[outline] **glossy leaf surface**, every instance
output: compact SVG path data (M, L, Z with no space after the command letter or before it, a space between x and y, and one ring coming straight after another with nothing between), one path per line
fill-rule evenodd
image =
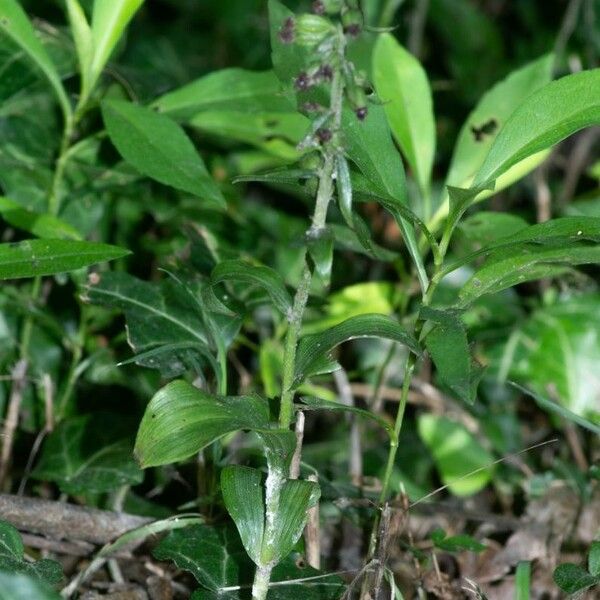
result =
M117 259L129 254L129 250L105 244L83 241L50 239L52 240L28 240L20 242L0 244L0 279L23 278L67 272L98 263Z
M300 341L296 357L295 380L296 385L312 375L335 370L335 365L332 365L331 351L340 344L353 339L362 338L380 338L389 339L401 343L414 353L419 355L420 351L417 341L395 320L385 315L375 314L368 314L352 317L327 330L320 333L304 336Z
M143 468L176 462L187 458L227 433L244 429L267 429L269 425L269 412L267 402L256 396L220 397L211 395L184 381L178 380L168 384L156 393L148 405L138 431L135 448L136 457Z

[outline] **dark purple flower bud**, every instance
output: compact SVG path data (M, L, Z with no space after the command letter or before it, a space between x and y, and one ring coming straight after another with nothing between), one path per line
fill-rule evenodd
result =
M363 121L367 118L368 110L366 106L362 106L364 107L359 107L355 109L355 113L357 118L361 121Z
M323 15L325 12L325 6L322 0L315 0L312 4L312 9L315 14L319 15Z
M317 77L323 80L327 80L328 81L332 80L333 76L333 71L330 65L321 65L318 70L316 74Z
M331 130L327 128L319 128L316 132L317 139L318 139L321 144L327 143L328 142L332 139L332 135L333 135Z
M361 32L361 26L358 24L354 23L348 25L343 28L343 32L347 35L351 37L358 37Z
M295 23L293 17L289 17L285 19L279 33L279 38L283 44L290 44L294 42L294 38Z
M310 88L312 83L310 78L307 73L303 71L296 78L294 82L294 86L297 91L304 91Z

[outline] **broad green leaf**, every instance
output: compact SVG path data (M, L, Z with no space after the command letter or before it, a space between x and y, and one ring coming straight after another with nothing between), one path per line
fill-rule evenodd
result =
M61 596L49 586L36 579L26 575L18 573L8 573L0 571L0 600L14 600L18 598L34 600L61 600Z
M531 569L531 562L527 561L520 561L517 566L515 577L515 600L530 600Z
M69 239L80 240L82 236L75 228L58 218L48 213L40 213L23 208L19 203L4 197L0 197L0 215L5 221L14 227L30 233L40 238L47 239Z
M460 291L459 298L462 306L466 306L482 295L494 293L524 282L554 276L563 272L569 265L591 264L600 262L600 245L581 245L563 248L527 245L518 248L518 252L512 255L507 251L508 257L503 259L499 258L477 270Z
M462 220L458 227L457 231L461 233L470 246L486 246L497 241L498 239L508 237L529 226L529 224L521 217L509 213L499 212L480 211L473 215Z
M591 545L588 554L588 570L591 574L595 576L600 577L600 541L594 541Z
M460 318L460 313L456 311L434 309L423 306L420 312L420 317L432 323L434 327L426 334L425 341L426 347L436 368L437 376L454 394L467 403L472 403L476 400L477 392L477 385L483 373L482 368L472 359L465 327Z
M476 493L485 487L491 479L493 471L493 457L480 444L464 426L445 417L431 414L423 414L418 417L418 429L420 436L430 451L443 482L455 496L468 496Z
M600 123L600 96L597 92L600 87L600 68L568 75L548 84L527 97L525 101L514 111L495 139L485 160L474 179L474 186L492 182L518 162L554 145L582 128Z
M469 186L473 178L483 163L492 144L511 115L531 94L551 81L552 73L553 55L547 55L528 64L512 73L498 83L482 97L475 109L470 113L460 132L454 151L446 180L446 185L465 187Z
M563 418L568 421L576 424L600 436L600 416L598 419L598 425L585 418L573 412L559 404L548 399L535 392L513 382L509 382L515 387L525 394L533 398L540 407Z
M37 66L44 74L50 83L60 103L65 118L70 118L71 112L71 106L56 68L36 34L33 27L26 14L17 0L0 0L0 30L17 44Z
M143 174L164 184L200 197L211 206L223 207L225 202L218 187L212 179L194 146L179 125L167 117L159 114L148 108L123 101L107 100L102 103L102 112L105 124L112 142L125 160Z
M91 80L91 68L94 55L94 42L91 29L84 11L78 0L66 0L66 5L69 23L77 53L81 78L81 97L86 98L90 90Z
M56 561L45 559L35 561L25 560L23 541L17 529L5 521L0 521L0 571L4 571L15 574L19 573L30 577L34 580L46 583L52 585L59 583L63 578L62 568ZM1 592L0 590L0 598L2 598Z
M262 288L267 292L276 308L285 316L291 310L292 304L292 299L285 286L285 283L279 273L269 267L265 266L254 265L240 260L227 260L219 263L212 272L211 277L212 284L217 284L226 281L239 281L254 286L258 286Z
M296 479L284 481L279 503L279 508L275 517L275 537L270 544L265 535L262 548L261 559L263 564L278 563L290 553L302 534L306 522L308 509L316 505L320 496L320 490L318 484L310 481Z
M575 594L600 583L600 576L595 576L586 571L583 567L570 563L562 563L554 570L553 577L554 581L561 590L569 594Z
M431 92L426 74L418 60L399 44L391 34L385 33L379 36L373 52L373 78L377 94L381 100L392 132L414 173L423 195L428 196L429 192L430 179L435 150L435 128Z
M288 429L273 429L266 429L256 430L255 432L262 442L263 448L269 469L284 472L288 472L291 459L296 447L297 440L294 432Z
M211 443L228 433L240 430L269 429L269 411L267 402L256 396L224 397L213 396L179 379L168 384L154 395L147 407L138 431L135 448L136 457L143 468L176 462L186 459Z
M370 183L371 191L378 197L383 197L393 206L407 206L408 202L404 170L401 158L394 145L385 114L383 106L371 103L366 120L359 121L353 111L347 108L343 111L342 124L344 135L346 153ZM426 289L429 282L416 241L413 223L400 213L398 221L407 247L415 263L422 288Z
M393 434L393 428L391 424L383 418L371 411L348 405L337 402L329 401L322 398L310 397L301 397L301 404L296 405L298 409L304 411L318 410L351 412L365 418L371 419L378 423L391 437Z
M228 465L221 471L221 489L225 506L237 528L246 551L255 564L260 565L265 520L262 475L261 471L252 468L235 465Z
M535 246L541 246L554 247L566 250L579 245L585 246L587 242L600 243L600 218L590 217L564 217L529 226L521 227L516 232L506 236L500 235L482 248L443 267L442 273L447 274L460 266L468 263L481 256L488 256L487 266L508 256L512 256Z
M95 84L130 21L142 5L145 0L94 0L91 28L93 43L93 58L90 65L90 75L89 79L91 87Z
M189 125L205 134L221 137L227 140L235 140L255 146L287 162L298 160L302 154L297 148L297 144L303 139L310 124L309 120L301 114L293 112L265 112L249 113L241 111L213 110L198 113L189 120Z
M22 278L54 274L71 271L98 263L117 259L129 254L128 250L111 245L82 241L50 239L52 240L28 240L20 242L0 244L0 279Z
M187 121L202 111L216 111L275 112L281 111L286 112L293 109L293 105L281 94L281 85L273 71L254 72L238 68L228 68L211 73L161 97L153 103L153 107L177 120Z
M323 332L304 336L299 343L296 357L294 386L298 385L306 378L314 375L335 370L335 364L332 365L331 351L340 344L353 339L362 338L380 338L389 339L403 344L411 351L418 355L420 351L417 341L394 319L385 315L375 314L367 314L352 317L333 327Z
M333 235L330 229L326 227L313 233L310 229L305 238L308 250L308 254L314 268L314 272L318 275L324 285L328 287L330 283L333 260L334 240Z
M178 567L191 572L203 588L195 592L192 596L193 600L245 600L251 586L255 567L247 555L234 528L220 528L201 525L171 532L160 542L153 552L158 560L173 560ZM342 596L345 585L342 579L335 575L327 576L316 570L302 564L297 554L292 554L273 568L271 582L276 584L269 589L269 600L287 600L291 597L300 598L304 600L338 600ZM227 591L223 588L241 586L239 590ZM301 580L305 578L309 580L291 584L292 580ZM291 583L282 585L286 580Z
M179 284L171 279L156 283L142 281L126 273L116 272L107 272L90 282L84 289L83 300L89 302L121 310L125 313L128 329L128 341L136 355L135 360L140 365L159 369L165 377L175 377L189 368L195 368L199 358L208 362L216 372L218 369L212 357L208 333L197 303Z
M133 485L143 481L143 473L132 458L132 445L130 439L130 432L122 426L122 418L114 414L94 414L75 417L62 422L45 441L41 457L33 474L36 479L56 482L63 492L73 495L92 493L102 493L114 490L124 485Z

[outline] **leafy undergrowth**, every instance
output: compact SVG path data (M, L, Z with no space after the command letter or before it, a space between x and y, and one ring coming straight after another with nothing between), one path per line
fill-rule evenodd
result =
M184 1L162 0L0 0L0 491L0 600L68 598L122 600L215 600L544 599L600 597L600 164L597 160L600 118L599 46L593 2L565 3L446 0Z

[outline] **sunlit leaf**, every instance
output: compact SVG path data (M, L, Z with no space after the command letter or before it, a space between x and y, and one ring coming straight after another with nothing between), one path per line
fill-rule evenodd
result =
M200 197L211 206L224 207L224 200L219 189L209 174L201 158L190 140L178 124L167 117L148 108L123 101L107 100L102 103L102 115L111 140L125 160L143 174L164 184Z
M94 42L91 29L84 11L78 0L65 0L69 22L78 57L80 73L82 80L82 85L83 95L87 95L90 88L91 67L94 56Z
M214 441L231 432L245 429L252 430L269 428L269 411L267 402L257 396L219 397L211 395L179 379L168 384L156 393L146 408L137 436L135 448L136 457L143 468L176 462L186 459Z
M418 429L419 433L432 455L443 482L456 496L468 496L476 493L485 487L491 479L493 471L493 458L464 426L445 417L431 414L423 414L418 417ZM477 473L468 474L477 470Z
M82 241L49 239L51 240L28 240L20 242L0 244L0 279L22 278L54 274L71 271L98 263L117 259L129 254L128 250L114 246L98 243Z
M430 87L426 74L418 60L402 47L391 34L384 33L379 36L373 52L373 75L376 91L383 104L391 129L415 175L423 194L429 194L429 185L435 150L435 125Z
M514 111L495 139L485 160L474 179L474 185L486 184L493 181L518 162L536 153L549 148L582 128L600 123L600 97L597 91L600 86L600 68L568 75L546 85L527 97L523 103Z

